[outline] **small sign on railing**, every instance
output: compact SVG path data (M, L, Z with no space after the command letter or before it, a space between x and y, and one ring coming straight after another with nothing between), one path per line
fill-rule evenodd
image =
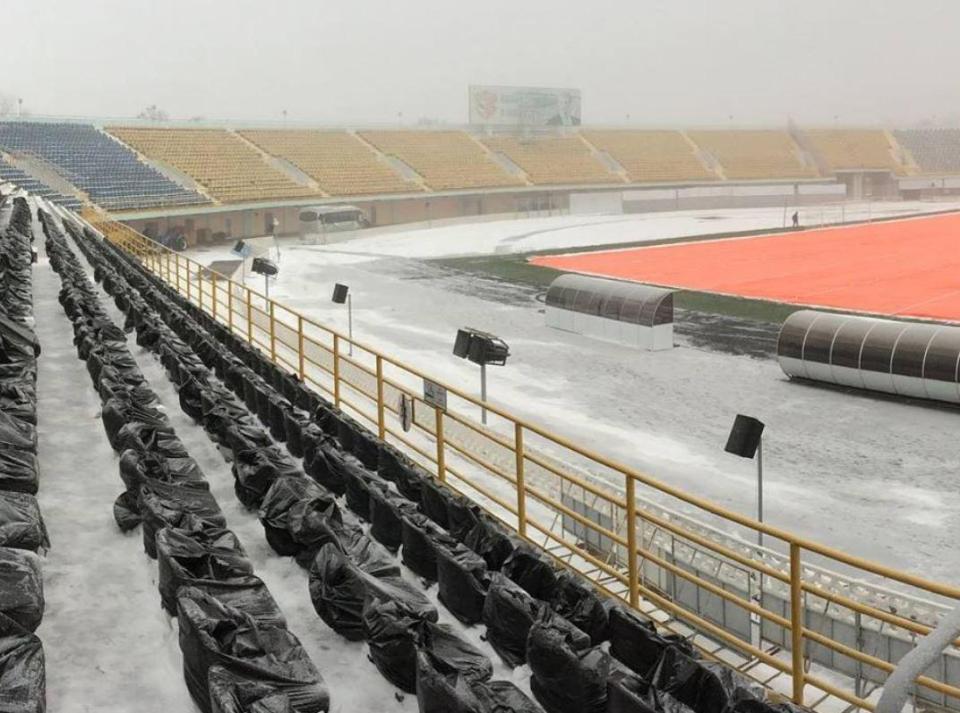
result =
M444 411L447 409L447 390L441 385L424 378L424 401Z

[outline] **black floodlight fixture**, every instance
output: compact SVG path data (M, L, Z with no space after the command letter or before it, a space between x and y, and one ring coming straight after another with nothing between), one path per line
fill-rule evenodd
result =
M348 286L340 283L336 283L332 295L332 301L337 304L344 304L347 300L349 290Z
M251 270L256 274L259 274L268 277L275 277L278 273L278 267L275 262L263 257L257 257L253 259Z

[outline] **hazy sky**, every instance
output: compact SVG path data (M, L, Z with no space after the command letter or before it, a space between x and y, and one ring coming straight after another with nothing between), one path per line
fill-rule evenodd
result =
M960 118L960 3L955 0L654 0L474 0L0 0L3 30L1 92L23 98L32 114L131 116L155 103L177 118L279 119L285 108L291 119L329 123L396 122L400 112L406 124L424 116L458 124L466 121L468 83L576 87L582 89L584 123L631 123L681 125L783 123L790 117L801 123L909 123Z

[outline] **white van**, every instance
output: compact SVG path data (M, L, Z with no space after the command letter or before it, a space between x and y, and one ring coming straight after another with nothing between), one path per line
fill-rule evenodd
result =
M369 222L361 209L351 205L308 206L300 210L299 216L300 236L301 242L312 244L324 244L328 242L327 236L329 233L358 230L369 226Z

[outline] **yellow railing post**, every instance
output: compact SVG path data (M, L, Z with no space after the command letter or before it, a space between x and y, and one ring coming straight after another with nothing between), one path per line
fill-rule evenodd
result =
M211 290L213 299L212 302L212 316L215 322L217 319L217 303L218 299L217 294L217 288L216 273L212 271L210 272L211 282Z
M437 471L438 479L442 482L446 482L445 449L444 427L443 423L444 411L439 406L435 406L436 435L437 465Z
M181 294L180 264L180 258L179 254L176 254L175 259L175 269L176 291L178 295Z
M275 317L275 303L272 299L269 303L269 342L271 362L276 363L276 340Z
M188 302L192 302L191 293L191 268L188 260L186 268L186 276L187 280L186 289L186 297Z
M166 280L168 284L170 281L170 272L171 274L170 265L170 258L172 253L169 250L166 254L166 262L165 260L166 267Z
M302 315L298 314L298 373L300 381L305 383L305 346L303 320Z
M233 333L234 309L233 301L234 289L234 282L228 278L227 284L228 294L227 298L228 314L228 325L231 336Z
M637 549L636 518L635 480L627 475L626 480L627 537L629 602L631 607L637 608L639 604L639 579Z
M204 299L203 280L202 270L198 269L196 270L198 285L198 295L200 311L203 312L204 308L203 297Z
M385 417L384 387L383 372L383 360L381 355L377 354L376 359L377 398L378 436L381 440L385 439L386 432Z
M334 382L333 386L335 406L339 408L340 404L340 370L339 347L339 335L335 333L333 336L333 378Z
M247 340L249 345L253 346L253 329L252 306L251 294L249 288L246 291L246 307L247 329Z
M792 701L799 705L803 704L805 677L803 665L803 629L804 625L802 579L802 570L799 543L790 542L790 581L792 668Z
M516 467L517 506L518 526L518 532L521 537L526 537L526 500L525 477L525 457L524 452L523 429L521 423L515 423L515 445Z

